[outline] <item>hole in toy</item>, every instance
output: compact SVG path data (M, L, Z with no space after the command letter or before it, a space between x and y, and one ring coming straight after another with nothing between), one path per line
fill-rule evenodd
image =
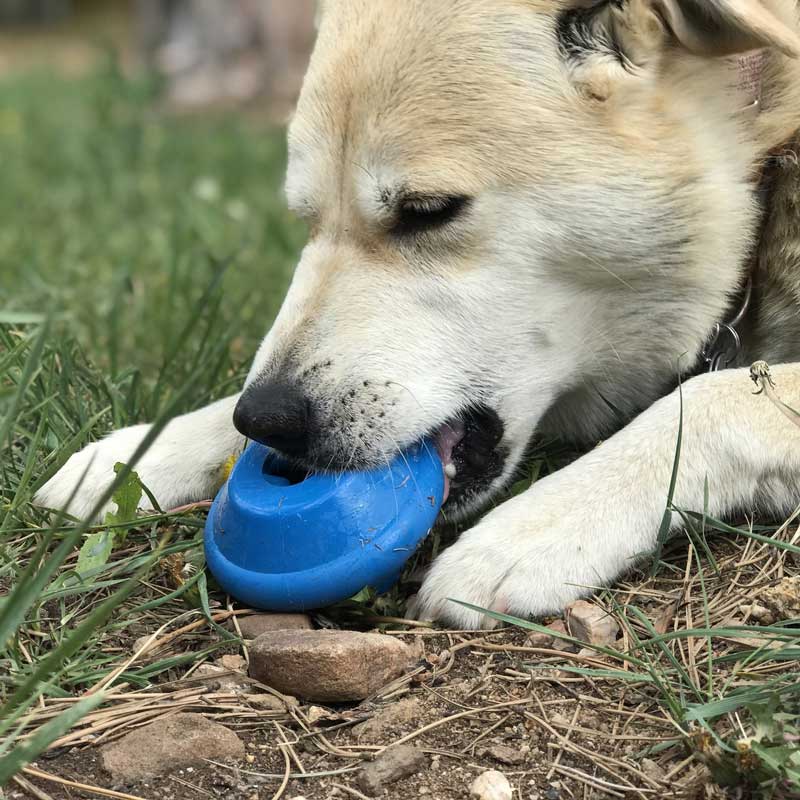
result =
M262 473L268 483L278 486L292 486L300 484L304 482L309 474L304 470L296 467L285 461L274 458L267 458L262 467Z

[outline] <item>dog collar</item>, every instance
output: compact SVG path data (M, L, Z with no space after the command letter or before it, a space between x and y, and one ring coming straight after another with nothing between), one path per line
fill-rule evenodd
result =
M719 322L715 324L710 337L700 354L708 372L716 372L726 368L736 361L742 349L742 340L739 331L739 327L749 312L752 303L754 283L752 273L748 278L741 296L740 304L734 315L726 322Z
M763 77L767 56L767 51L763 49L749 52L734 59L733 64L735 75L733 83L739 94L747 100L742 111L750 111L757 114L761 111Z
M738 304L730 317L727 321L715 323L710 336L701 352L701 359L707 371L714 372L724 369L735 363L742 350L742 340L739 329L750 310L753 300L755 275L758 269L758 242L755 251L750 260L747 279L738 296ZM734 87L739 95L746 100L741 112L760 113L762 105L763 75L768 51L762 49L747 53L734 59L732 65L735 72ZM757 191L761 201L765 216L771 181L768 158L759 176Z

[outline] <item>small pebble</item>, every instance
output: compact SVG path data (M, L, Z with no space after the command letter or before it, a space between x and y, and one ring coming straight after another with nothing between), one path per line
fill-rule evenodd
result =
M542 632L534 631L528 635L524 646L536 648L551 648L555 640L554 636Z
M358 777L358 784L362 791L371 796L375 796L381 793L386 786L402 779L418 773L427 766L427 758L423 751L411 745L397 745L387 749L372 762L366 764Z
M484 773L477 778L473 783L470 790L470 797L480 800L512 800L513 793L510 783L503 773L495 770L491 770Z
M559 637L553 637L553 641L550 646L555 650L569 652L576 652L578 648L574 644ZM570 635L563 620L557 620L546 627L562 635Z
M615 619L606 611L600 607L587 601L579 600L569 605L566 610L566 618L569 631L573 637L589 644L607 646L616 641L620 628Z
M521 764L525 761L525 756L520 749L500 744L493 744L478 751L478 755L490 758L504 765L513 766Z
M219 665L227 670L244 672L246 669L246 661L241 655L223 655L219 660Z

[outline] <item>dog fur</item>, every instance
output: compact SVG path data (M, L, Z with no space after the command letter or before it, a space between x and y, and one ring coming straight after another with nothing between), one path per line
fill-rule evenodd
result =
M521 615L551 613L592 588L608 584L655 546L671 476L681 409L676 378L694 370L714 324L724 318L745 280L760 227L755 185L761 162L778 148L784 148L761 252L756 301L744 328L744 359L769 359L783 400L800 404L800 305L799 175L795 134L800 125L800 38L795 0L327 0L322 11L318 41L289 137L288 202L310 225L310 236L283 307L254 360L247 386L290 374L316 409L314 465L374 465L479 402L497 412L503 424L504 469L457 510L464 515L489 502L513 477L534 434L556 435L599 447L490 512L434 563L419 593L418 614L467 628L493 623L451 600ZM754 395L748 369L734 368L690 379L683 385L683 449L674 503L702 510L707 479L710 513L722 516L739 509L783 513L795 508L800 470L800 433L765 397ZM164 508L207 498L219 487L224 462L244 444L231 422L236 397L171 422L136 468ZM113 464L130 458L149 428L141 426L114 433L73 456L37 496L38 503L85 516L113 478ZM758 47L766 50L761 114L746 110L730 58ZM397 216L407 204L422 211L452 197L469 198L448 223L413 235L398 233Z

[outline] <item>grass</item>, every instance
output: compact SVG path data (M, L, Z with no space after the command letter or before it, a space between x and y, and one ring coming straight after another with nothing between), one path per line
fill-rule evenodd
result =
M52 699L78 695L104 679L130 643L129 631L212 609L202 572L187 580L165 571L164 565L199 558L199 514L155 515L124 535L129 519L108 520L110 527L92 530L46 519L29 503L37 488L80 446L120 425L165 418L202 405L240 386L247 360L276 314L303 239L303 229L287 216L280 192L285 154L281 132L229 118L200 122L170 120L153 111L157 87L148 81L126 81L112 60L86 80L63 82L48 74L33 74L0 84L0 149L5 189L0 195L0 445L0 656L0 693L5 704L0 717L0 784L101 701L100 692L40 727L29 715ZM140 686L203 655L167 657L121 673L123 683ZM87 545L102 545L104 557L86 562ZM21 733L39 732L12 753ZM123 470L114 492L134 482Z
M0 785L49 747L92 741L94 735L151 719L149 690L158 683L161 698L188 707L199 697L180 684L202 661L239 643L226 624L236 615L205 577L199 536L205 519L197 508L131 520L140 491L134 463L121 468L113 492L123 511L94 528L47 518L29 503L36 490L76 449L114 428L142 421L159 421L234 391L247 368L247 361L278 309L305 232L285 212L280 190L285 154L281 133L240 119L171 120L154 111L158 87L147 80L126 81L112 60L83 80L62 82L47 74L33 74L0 83L0 148L4 185L0 201L0 623ZM599 648L594 656L573 656L558 669L608 687L608 693L635 691L646 708L661 708L671 723L672 740L638 754L703 762L719 782L762 797L790 797L799 780L800 632L789 620L765 626L739 621L741 600L796 570L800 554L795 531L734 527L682 509L691 547L664 541L658 567L600 597L622 627L625 649ZM388 597L342 607L336 619L372 623L403 615L405 597L401 588ZM616 787L621 780L613 762L598 756L597 774ZM252 713L225 699L229 713ZM537 630L534 623L508 619L516 625ZM533 472L549 461L545 453Z
M624 647L586 645L560 633L556 637L586 649L578 662L559 666L560 672L634 689L640 702L659 707L674 727L674 738L656 746L643 748L639 756L654 756L666 750L686 754L705 765L716 783L746 797L792 798L800 796L800 634L796 620L778 620L768 625L749 622L741 606L759 595L759 590L780 581L800 554L796 533L786 526L768 538L748 526L734 527L708 517L684 512L688 521L688 554L684 541L669 542L659 573L624 583L596 598L619 623ZM499 620L535 632L553 634L544 626L505 615L491 614ZM709 543L704 540L715 532L725 532L730 538ZM599 758L600 771L616 777ZM530 670L541 673L543 666L532 664Z

